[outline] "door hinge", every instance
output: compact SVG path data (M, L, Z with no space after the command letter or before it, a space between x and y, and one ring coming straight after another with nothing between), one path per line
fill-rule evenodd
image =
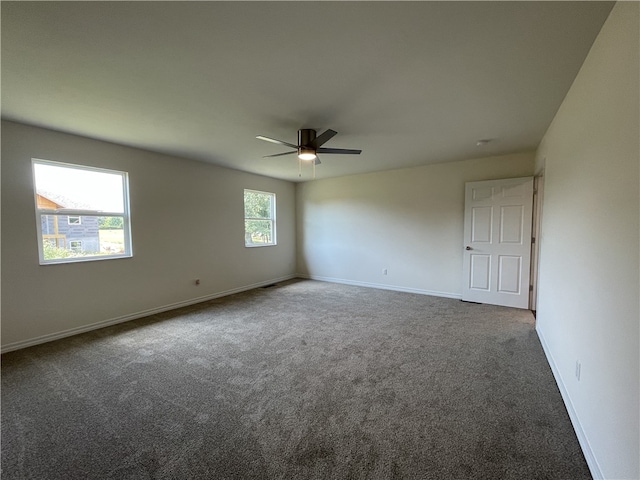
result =
M530 285L529 287L529 291L532 292L533 290L533 285Z
M533 237L531 239L531 243L535 243L536 239L537 238Z

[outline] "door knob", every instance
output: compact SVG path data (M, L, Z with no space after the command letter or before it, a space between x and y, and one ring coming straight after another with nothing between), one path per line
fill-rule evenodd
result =
M466 246L466 250L472 250L472 247L468 246Z

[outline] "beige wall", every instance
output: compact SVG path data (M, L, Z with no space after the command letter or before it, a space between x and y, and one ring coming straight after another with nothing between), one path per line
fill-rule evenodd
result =
M635 1L616 4L584 63L581 70L545 136L537 155L537 166L545 172L537 327L595 478L640 479L639 379L640 375L639 312L639 215L639 131L639 4ZM580 380L576 377L576 361L581 363Z
M301 275L340 282L389 288L459 298L461 294L463 246L464 182L533 175L534 153L521 154L477 159L420 167L322 180L298 184L297 193L298 270ZM382 275L383 269L387 269L388 275Z
M295 187L292 183L244 173L196 162L8 122L2 122L2 346L10 348L53 337L60 332L79 331L96 323L131 318L141 313L192 302L196 300L293 276L295 272ZM133 258L57 265L39 266L31 166L32 157L126 171L129 175L133 249ZM274 247L244 248L243 188L275 192L277 196L278 245ZM201 286L195 286L195 278L201 279Z

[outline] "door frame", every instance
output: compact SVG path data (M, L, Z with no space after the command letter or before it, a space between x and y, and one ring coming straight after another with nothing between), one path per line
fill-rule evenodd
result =
M539 269L540 260L541 238L542 212L544 192L544 168L539 174L534 177L534 188L532 224L532 244L531 259L530 282L530 293L529 306L535 315L537 309L538 297Z

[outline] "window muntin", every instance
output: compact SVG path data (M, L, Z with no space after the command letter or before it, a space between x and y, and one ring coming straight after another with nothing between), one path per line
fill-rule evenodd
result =
M245 246L250 247L268 246L277 244L276 237L276 195L273 193L244 189L244 196L245 237Z
M128 189L128 176L126 172L116 171L43 160L32 159L34 183L40 264L61 263L128 257L132 256L130 236Z

